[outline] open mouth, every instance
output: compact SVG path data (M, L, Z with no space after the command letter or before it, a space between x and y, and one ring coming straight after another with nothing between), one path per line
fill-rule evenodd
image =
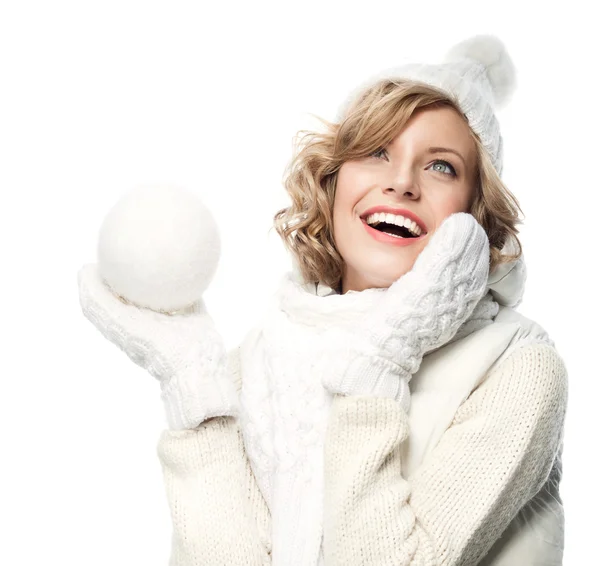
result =
M401 227L395 224L384 222L377 222L379 223L370 224L369 226L374 229L380 232L393 236L403 238L418 238L419 235L412 233L408 228L403 226Z
M378 206L367 210L360 217L371 235L384 237L388 239L413 240L417 240L426 235L427 231L424 222L414 213L407 209Z
M385 244L389 244L395 246L406 246L419 241L426 236L427 232L423 232L417 235L414 231L407 227L385 222L385 221L368 223L364 218L362 221L363 225L368 234L376 240Z

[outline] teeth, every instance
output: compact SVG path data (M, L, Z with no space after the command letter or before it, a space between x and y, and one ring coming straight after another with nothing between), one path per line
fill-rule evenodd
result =
M375 225L381 222L385 222L389 224L394 224L401 227L406 227L413 235L419 236L423 230L413 221L400 215L396 215L388 213L384 213L375 213L370 215L366 218L366 222L370 225Z

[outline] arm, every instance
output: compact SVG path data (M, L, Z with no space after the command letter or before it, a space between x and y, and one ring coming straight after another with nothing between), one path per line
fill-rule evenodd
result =
M158 446L158 454L161 462L173 525L171 565L176 566L255 566L270 565L269 520L268 511L256 484L244 451L241 435L236 421L231 417L217 417L200 424L197 429L180 431L166 430L161 435Z
M237 350L227 355L220 335L202 299L184 313L170 315L134 305L116 295L101 278L97 264L82 266L78 274L79 297L83 313L104 336L126 353L131 360L159 380L169 428L161 436L158 446L173 523L173 553L171 565L188 566L228 564L258 565L271 563L269 545L270 519L246 457L237 421L241 375Z
M409 481L401 476L400 446L409 436L408 416L395 399L379 397L335 396L325 449L325 513L324 552L327 566L382 565L406 566L455 565L468 566L477 564L500 536L521 507L536 494L548 478L560 446L567 401L567 374L562 360L550 345L533 344L518 349L492 371L487 378L459 408L451 426Z
M243 440L237 419L230 416L208 418L191 430L164 430L159 440L158 449L173 526L171 566L247 566L270 565L270 515L261 493L257 485L244 449ZM230 370L238 389L241 383L236 355L229 355Z

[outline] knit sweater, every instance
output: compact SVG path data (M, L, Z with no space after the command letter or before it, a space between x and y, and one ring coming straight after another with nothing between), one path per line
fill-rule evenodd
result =
M333 402L325 455L326 469L324 550L327 565L438 565L476 565L500 537L520 509L535 496L551 489L560 471L563 426L567 397L567 376L564 364L552 346L535 343L516 350L502 362L461 406L436 449L408 481L403 478L400 446L408 438L407 416L392 399L336 396ZM230 565L270 565L270 515L244 452L242 432L236 419L223 417L203 422L196 430L162 432L158 446L173 523L171 566ZM539 563L562 564L562 555L555 555L554 560ZM534 564L525 556L520 564Z
M557 462L566 398L564 368L554 349L546 344L536 344L516 350L457 411L451 426L435 449L435 454L427 459L410 481L401 475L401 446L409 437L407 415L388 399L351 397L336 398L331 416L326 447L325 534L326 565L358 564L397 565L477 564L498 538L521 507L541 490ZM523 556L520 564L534 564Z
M493 544L498 544L522 512L539 495L557 482L567 392L565 367L551 344L531 342L515 348L494 366L459 406L450 423L437 437L428 432L432 446L411 452L409 432L421 433L396 401L373 397L333 397L330 407L324 455L323 548L326 565L345 564L475 564L486 554L496 557L494 564L509 564L505 548L518 547L519 530L499 551L489 552ZM172 564L186 565L213 564L271 564L273 524L267 494L258 484L246 453L245 430L234 418L220 418L204 422L194 431L165 431L158 444L174 526ZM237 349L230 354L230 369L241 389L243 379ZM534 552L530 539L520 551L521 564L527 564L523 552ZM562 539L551 556L560 561Z

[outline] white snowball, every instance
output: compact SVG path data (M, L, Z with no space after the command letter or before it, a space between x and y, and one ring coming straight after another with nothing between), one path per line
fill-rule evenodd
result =
M98 245L98 256L99 272L108 285L117 293L132 303L159 311L175 311L189 306L199 300L214 276L220 256L221 246L218 227L212 214L199 197L191 192L177 187L165 185L146 185L135 188L119 200L106 216L100 229Z

